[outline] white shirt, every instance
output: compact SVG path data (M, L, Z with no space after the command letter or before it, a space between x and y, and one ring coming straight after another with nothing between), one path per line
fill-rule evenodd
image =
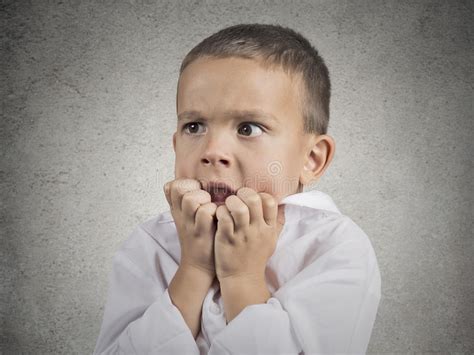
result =
M266 282L272 296L266 303L247 306L227 326L219 286L216 280L208 291L203 303L200 333L195 341L179 310L170 299L168 287L180 263L180 245L172 215L168 211L138 225L123 244L114 257L103 321L94 354L273 354L318 354L365 353L368 345L381 295L381 278L374 250L366 234L348 217L341 214L330 197L322 192L314 190L286 196L280 203L285 205L285 222L275 249L266 266Z

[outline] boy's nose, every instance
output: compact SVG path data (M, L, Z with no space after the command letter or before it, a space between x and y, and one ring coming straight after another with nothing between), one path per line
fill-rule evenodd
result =
M210 155L203 158L202 158L201 162L205 165L211 165L218 166L218 165L226 167L230 164L228 159L222 158L220 158L216 156L210 156Z
M206 166L221 166L226 167L230 165L230 159L225 156L225 154L215 151L211 151L207 150L203 155L201 159L201 163Z
M208 141L204 151L201 157L201 163L206 166L215 166L228 167L231 161L228 153L227 152L227 145L225 142L225 138L221 136L222 137L210 137Z

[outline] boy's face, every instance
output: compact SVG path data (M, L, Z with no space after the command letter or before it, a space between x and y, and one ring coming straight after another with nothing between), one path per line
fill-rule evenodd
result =
M210 182L226 183L235 193L241 187L249 187L258 192L268 192L279 202L284 197L298 191L298 185L306 160L309 135L303 133L303 121L298 95L300 87L295 83L282 70L270 71L261 67L257 61L232 57L223 59L199 59L188 66L180 77L177 95L178 126L173 138L173 144L175 152L175 178L188 178L198 180L204 189L209 191ZM211 194L214 203L222 204L228 194ZM251 111L260 111L253 116L248 113Z

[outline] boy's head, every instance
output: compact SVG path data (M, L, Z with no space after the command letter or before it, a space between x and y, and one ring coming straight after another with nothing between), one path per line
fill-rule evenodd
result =
M292 30L277 25L243 24L226 28L205 39L189 52L181 66L177 94L177 109L178 121L177 130L173 137L173 144L176 155L175 166L175 177L199 180L203 188L209 191L213 183L224 183L234 191L244 186L273 195L278 201L290 194L302 191L303 186L319 178L332 160L335 146L333 139L326 135L329 117L330 82L327 68L318 53L304 37Z

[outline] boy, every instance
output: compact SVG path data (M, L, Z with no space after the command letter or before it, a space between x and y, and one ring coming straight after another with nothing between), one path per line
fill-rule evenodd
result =
M171 210L139 225L115 256L103 323L94 353L227 354L268 354L365 353L380 300L380 275L375 255L368 237L351 219L341 214L330 197L319 191L302 192L304 186L318 179L331 162L335 147L334 140L326 134L329 115L330 82L327 69L321 57L304 37L290 29L274 25L235 25L222 30L204 40L187 55L181 67L177 93L178 126L172 138L175 155L175 179L163 187Z

